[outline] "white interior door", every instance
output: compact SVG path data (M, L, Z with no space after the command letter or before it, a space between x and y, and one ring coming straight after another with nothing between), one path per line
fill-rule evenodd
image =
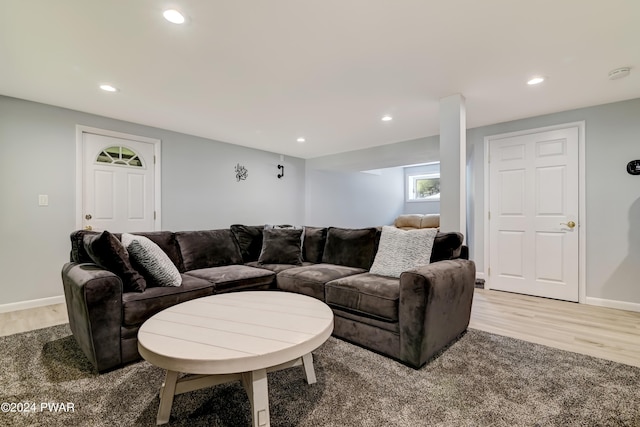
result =
M572 127L492 140L489 145L489 211L489 288L577 302L579 298L579 151L579 129Z
M82 227L86 229L107 230L114 232L151 231L155 229L154 211L155 205L155 189L154 144L137 140L86 132L82 132L83 169L82 202Z

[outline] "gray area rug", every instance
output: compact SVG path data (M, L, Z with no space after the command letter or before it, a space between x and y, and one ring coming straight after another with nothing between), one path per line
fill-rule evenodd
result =
M640 426L640 368L633 367L470 329L462 338L420 370L414 370L389 359L332 337L314 353L318 383L307 385L301 367L269 374L269 394L272 426ZM164 374L161 370L143 361L103 375L95 374L72 338L68 324L0 338L0 401L37 407L34 412L24 413L0 412L0 426L154 426L159 401L158 392ZM169 426L250 426L249 400L238 382L176 396ZM41 410L40 403L72 402L74 412L64 412L62 407Z

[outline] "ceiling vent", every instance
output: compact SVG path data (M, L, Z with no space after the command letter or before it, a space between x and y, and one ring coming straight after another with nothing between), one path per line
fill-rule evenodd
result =
M629 67L621 67L623 68L618 68L613 70L609 72L608 77L610 80L614 80L623 78L629 75L630 73L631 68Z

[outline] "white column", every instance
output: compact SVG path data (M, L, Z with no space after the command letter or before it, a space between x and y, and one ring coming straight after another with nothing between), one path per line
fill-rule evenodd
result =
M457 231L466 236L466 120L465 99L460 93L440 99L440 106L440 191L440 225L442 231Z

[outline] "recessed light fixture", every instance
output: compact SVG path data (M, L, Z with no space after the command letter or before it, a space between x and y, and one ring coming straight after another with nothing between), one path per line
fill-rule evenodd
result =
M163 15L166 20L172 23L177 24L182 24L185 22L185 18L183 14L182 14L178 11L174 9L168 9L163 12Z
M104 91L111 92L117 92L118 90L117 88L109 84L102 84L98 87Z
M301 137L300 137L295 140L299 143L304 143L306 141L305 138Z
M391 121L392 119L392 117L388 115L384 115L386 116L383 116L381 120L384 121Z
M527 84L530 85L536 85L541 83L545 81L545 78L543 77L537 76L539 77L534 77L527 81Z

